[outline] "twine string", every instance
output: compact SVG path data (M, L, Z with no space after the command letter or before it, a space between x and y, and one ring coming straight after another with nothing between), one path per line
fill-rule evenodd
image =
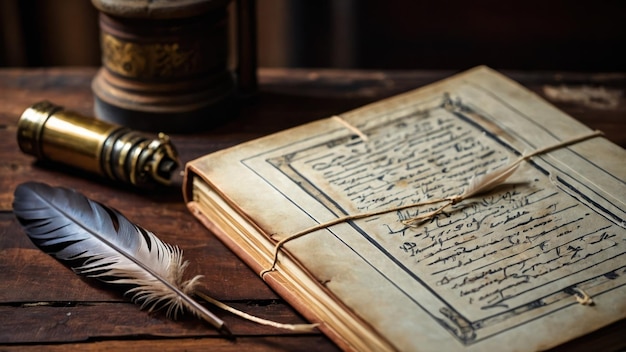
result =
M577 287L572 287L573 292L574 290L574 295L577 302L582 305L590 306L594 305L594 301L593 300L589 294L583 290Z
M409 208L418 207L440 203L444 203L433 211L408 219L402 220L402 223L408 226L414 226L426 220L431 219L442 213L449 207L457 204L468 198L490 191L496 186L503 183L517 168L522 162L532 157L565 147L590 139L603 135L603 132L597 130L590 133L574 137L549 146L537 149L521 156L513 162L505 167L496 170L472 181L468 187L460 194L444 198L427 200L394 207L340 217L305 229L284 238L276 243L273 253L272 263L270 267L261 271L259 275L263 278L268 273L276 270L279 252L287 242L294 240L310 233L342 223L350 221L402 210ZM345 126L351 126L351 130L363 138L362 133L352 125L350 125L338 116L333 116L336 120L345 122Z
M338 122L343 125L343 126L357 135L364 141L368 141L369 140L366 134L359 129L355 126L351 124L341 117L337 115L333 115L335 116L332 116L332 119Z

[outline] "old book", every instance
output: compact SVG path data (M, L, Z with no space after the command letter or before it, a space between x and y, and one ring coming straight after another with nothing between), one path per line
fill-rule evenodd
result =
M187 165L184 190L189 210L282 296L342 348L363 351L441 351L538 350L555 346L626 317L625 151L514 82L487 67L478 67L437 83L347 112L271 135L196 159ZM514 164L519 161L499 182L478 192L467 194L471 187Z

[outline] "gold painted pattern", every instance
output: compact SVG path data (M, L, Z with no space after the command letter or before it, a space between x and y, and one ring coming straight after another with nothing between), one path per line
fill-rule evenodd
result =
M109 34L102 33L102 56L103 64L110 70L121 75L134 78L162 78L184 76L194 73L198 67L197 62L197 56L195 50L181 50L179 43L165 43L143 44L124 41Z

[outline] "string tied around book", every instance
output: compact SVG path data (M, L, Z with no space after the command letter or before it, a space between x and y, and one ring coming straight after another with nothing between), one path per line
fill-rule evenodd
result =
M584 305L590 306L594 305L594 302L590 295L583 290L577 287L570 288L574 291L574 295L576 299L576 300L579 304Z
M364 141L368 141L368 139L367 135L355 126L351 124L341 117L337 115L333 115L335 116L332 116L332 119L338 122L344 126L346 128L351 131L358 136Z
M276 328L298 332L313 332L319 325L318 323L306 324L289 324L281 323L251 315L240 310L234 308L211 297L199 289L195 294L207 302L221 309L241 317L245 319L262 325L271 326Z
M590 139L604 135L602 131L597 130L590 133L574 137L549 146L537 149L529 153L525 153L517 159L508 165L481 176L472 179L462 193L447 197L422 201L384 209L344 216L310 227L284 238L275 244L272 263L270 267L261 271L259 275L263 278L268 273L274 271L278 260L278 255L283 246L288 242L316 231L349 221L370 217L404 209L443 203L433 211L414 217L402 220L402 223L408 226L416 226L426 220L431 219L440 214L446 209L476 195L483 194L491 190L505 181L514 173L522 162L535 156L572 145ZM339 117L338 120L345 121Z

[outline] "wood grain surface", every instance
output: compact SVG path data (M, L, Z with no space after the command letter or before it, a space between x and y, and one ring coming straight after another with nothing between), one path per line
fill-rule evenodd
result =
M93 116L93 97L90 86L97 68L58 69L1 69L0 75L0 351L118 350L139 351L151 350L172 351L188 350L259 351L337 351L337 347L320 333L298 334L255 324L214 308L214 312L223 319L235 335L233 340L223 337L209 326L187 315L173 322L159 312L149 314L130 302L119 293L91 280L81 278L36 248L26 236L12 214L13 191L18 184L27 181L40 181L55 185L75 188L89 197L116 208L133 221L157 234L163 240L181 247L190 263L188 275L204 274L203 285L212 296L248 313L286 323L303 323L303 318L277 295L255 274L187 212L179 186L148 192L113 183L100 177L63 166L42 164L20 151L16 141L17 120L26 107L44 99L86 115ZM237 109L220 124L196 133L170 135L183 163L205 154L296 125L346 111L371 102L430 83L454 73L449 71L356 71L289 69L260 69L259 90L255 97L240 101ZM626 73L503 72L592 128L603 130L608 138L626 148ZM554 350L618 350L626 347L626 323L622 321L559 347Z

